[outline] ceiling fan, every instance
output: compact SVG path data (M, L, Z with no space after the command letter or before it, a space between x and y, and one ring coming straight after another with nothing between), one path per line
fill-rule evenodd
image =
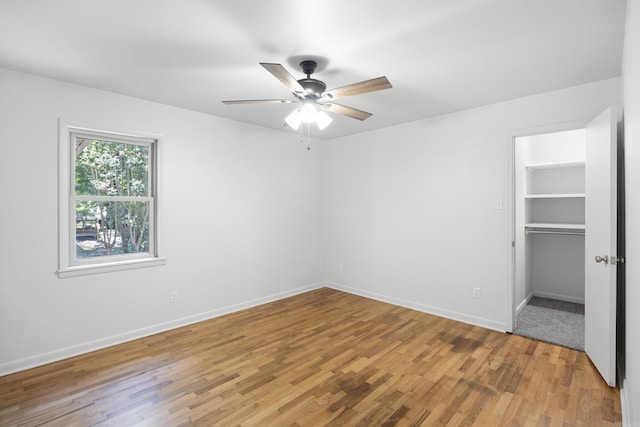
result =
M312 60L305 60L300 63L301 70L307 77L297 80L280 64L274 63L260 63L263 67L284 84L292 93L296 99L231 100L222 102L229 105L240 104L264 104L301 102L303 105L288 116L285 120L292 128L297 129L301 122L310 123L316 123L321 130L333 120L324 111L340 114L362 121L370 117L371 113L333 102L336 99L391 88L392 86L385 76L372 79L332 89L327 91L325 82L311 77L318 64Z

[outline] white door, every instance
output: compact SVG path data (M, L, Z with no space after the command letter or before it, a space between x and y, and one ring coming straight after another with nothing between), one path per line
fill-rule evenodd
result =
M586 188L585 215L585 351L608 384L613 387L616 383L616 281L617 255L616 251L617 205L617 153L616 130L616 107L610 107L586 126L586 155L585 184Z

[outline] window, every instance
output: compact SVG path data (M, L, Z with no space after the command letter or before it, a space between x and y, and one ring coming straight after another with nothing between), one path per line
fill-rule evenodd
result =
M158 257L157 236L157 137L94 130L61 124L60 163L60 263L58 274L62 277L163 264L164 260Z

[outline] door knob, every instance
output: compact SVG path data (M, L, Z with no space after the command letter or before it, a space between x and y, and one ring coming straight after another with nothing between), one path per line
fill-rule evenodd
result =
M606 255L602 257L601 256L597 256L595 257L595 261L598 263L604 262L604 264L608 264L609 260L609 257Z

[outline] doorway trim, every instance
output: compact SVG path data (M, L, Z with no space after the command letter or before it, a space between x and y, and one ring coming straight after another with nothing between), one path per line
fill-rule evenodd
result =
M515 330L516 324L515 283L516 277L515 260L515 237L516 235L515 224L515 144L516 138L574 130L583 129L589 123L589 119L575 120L528 127L511 129L508 131L507 144L507 157L508 161L507 172L507 185L509 214L508 227L509 245L510 249L509 274L506 305L506 315L505 324L507 333L511 333Z

